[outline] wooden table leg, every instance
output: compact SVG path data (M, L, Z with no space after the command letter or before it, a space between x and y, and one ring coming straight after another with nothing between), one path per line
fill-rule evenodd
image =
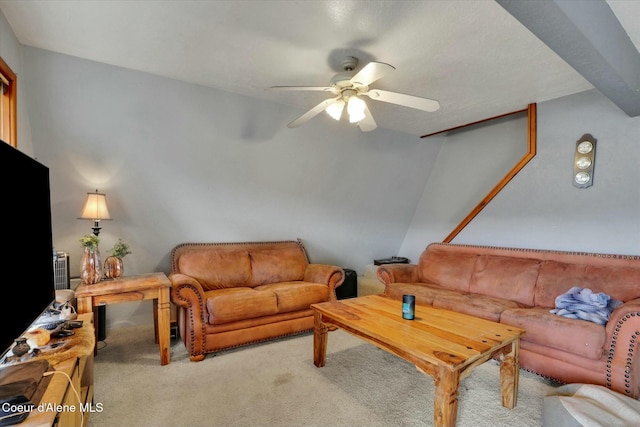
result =
M154 325L154 331L155 343L159 345L158 324L158 299L156 298L157 299L153 299L153 305Z
M97 355L98 331L99 316L98 316L96 311L94 310L92 297L91 296L87 297L81 297L77 298L77 310L78 314L81 314L93 312L94 340L94 356Z
M519 378L519 339L517 339L511 343L511 351L502 357L500 368L500 377L501 391L502 405L507 408L512 409L517 405L517 398Z
M157 333L160 350L161 365L166 365L170 363L170 348L169 344L170 338L170 298L169 287L158 289L157 316Z
M460 380L460 373L458 370L452 371L444 367L439 367L434 377L435 385L434 410L434 427L454 427L456 423L458 407L458 392Z
M328 327L322 321L322 314L318 312L314 312L314 365L317 367L324 367L326 362L326 356L328 332Z

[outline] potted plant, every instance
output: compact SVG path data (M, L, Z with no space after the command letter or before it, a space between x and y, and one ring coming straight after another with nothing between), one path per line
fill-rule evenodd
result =
M82 236L79 240L81 245L83 248L83 253L81 263L81 271L80 273L82 284L93 284L97 283L101 280L102 274L99 246L99 240L98 236L92 234Z
M115 244L111 250L111 256L106 258L104 267L105 273L106 278L115 278L119 277L123 274L124 270L123 265L123 259L126 255L131 253L129 246L122 238L119 238L117 243Z

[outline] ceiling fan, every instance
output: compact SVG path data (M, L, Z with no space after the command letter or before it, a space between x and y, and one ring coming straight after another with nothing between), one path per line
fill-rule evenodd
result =
M440 106L438 101L430 99L377 89L370 89L369 85L391 72L396 68L386 63L372 61L365 65L361 70L353 75L353 70L358 66L358 59L351 56L345 59L343 63L344 72L335 75L330 82L330 86L325 87L303 86L273 86L269 89L291 91L327 91L335 96L323 101L287 125L290 128L298 127L323 111L327 112L335 121L340 119L346 105L350 123L356 123L360 130L365 132L373 130L378 127L365 102L360 96L366 96L373 100L385 102L430 112L438 110Z

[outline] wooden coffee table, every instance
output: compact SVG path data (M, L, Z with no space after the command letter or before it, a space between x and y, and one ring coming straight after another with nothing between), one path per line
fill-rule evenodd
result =
M460 380L469 374L473 368L495 357L500 356L500 381L502 405L510 409L516 406L519 375L519 338L526 332L522 329L450 311L415 305L415 320L402 319L401 301L388 298L381 295L370 295L361 297L311 305L315 318L314 341L314 364L318 367L325 367L328 332L330 328L338 327L414 364L418 370L434 378L435 384L434 411L434 426L455 426L456 422L458 401L457 397Z

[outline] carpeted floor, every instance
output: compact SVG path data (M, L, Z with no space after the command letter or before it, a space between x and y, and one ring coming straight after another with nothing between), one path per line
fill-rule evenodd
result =
M95 362L95 384L94 403L101 403L104 411L89 415L89 426L206 426L351 427L433 426L433 380L405 361L339 330L329 333L326 367L318 368L313 365L313 334L306 334L211 355L201 362L191 362L181 341L172 339L171 364L160 366L158 348L153 339L153 326L149 325L110 330L105 341L100 343ZM557 385L541 377L521 370L517 407L511 410L502 407L499 383L499 367L496 361L490 361L478 367L461 382L459 394L458 423L459 427L542 426L542 398Z

